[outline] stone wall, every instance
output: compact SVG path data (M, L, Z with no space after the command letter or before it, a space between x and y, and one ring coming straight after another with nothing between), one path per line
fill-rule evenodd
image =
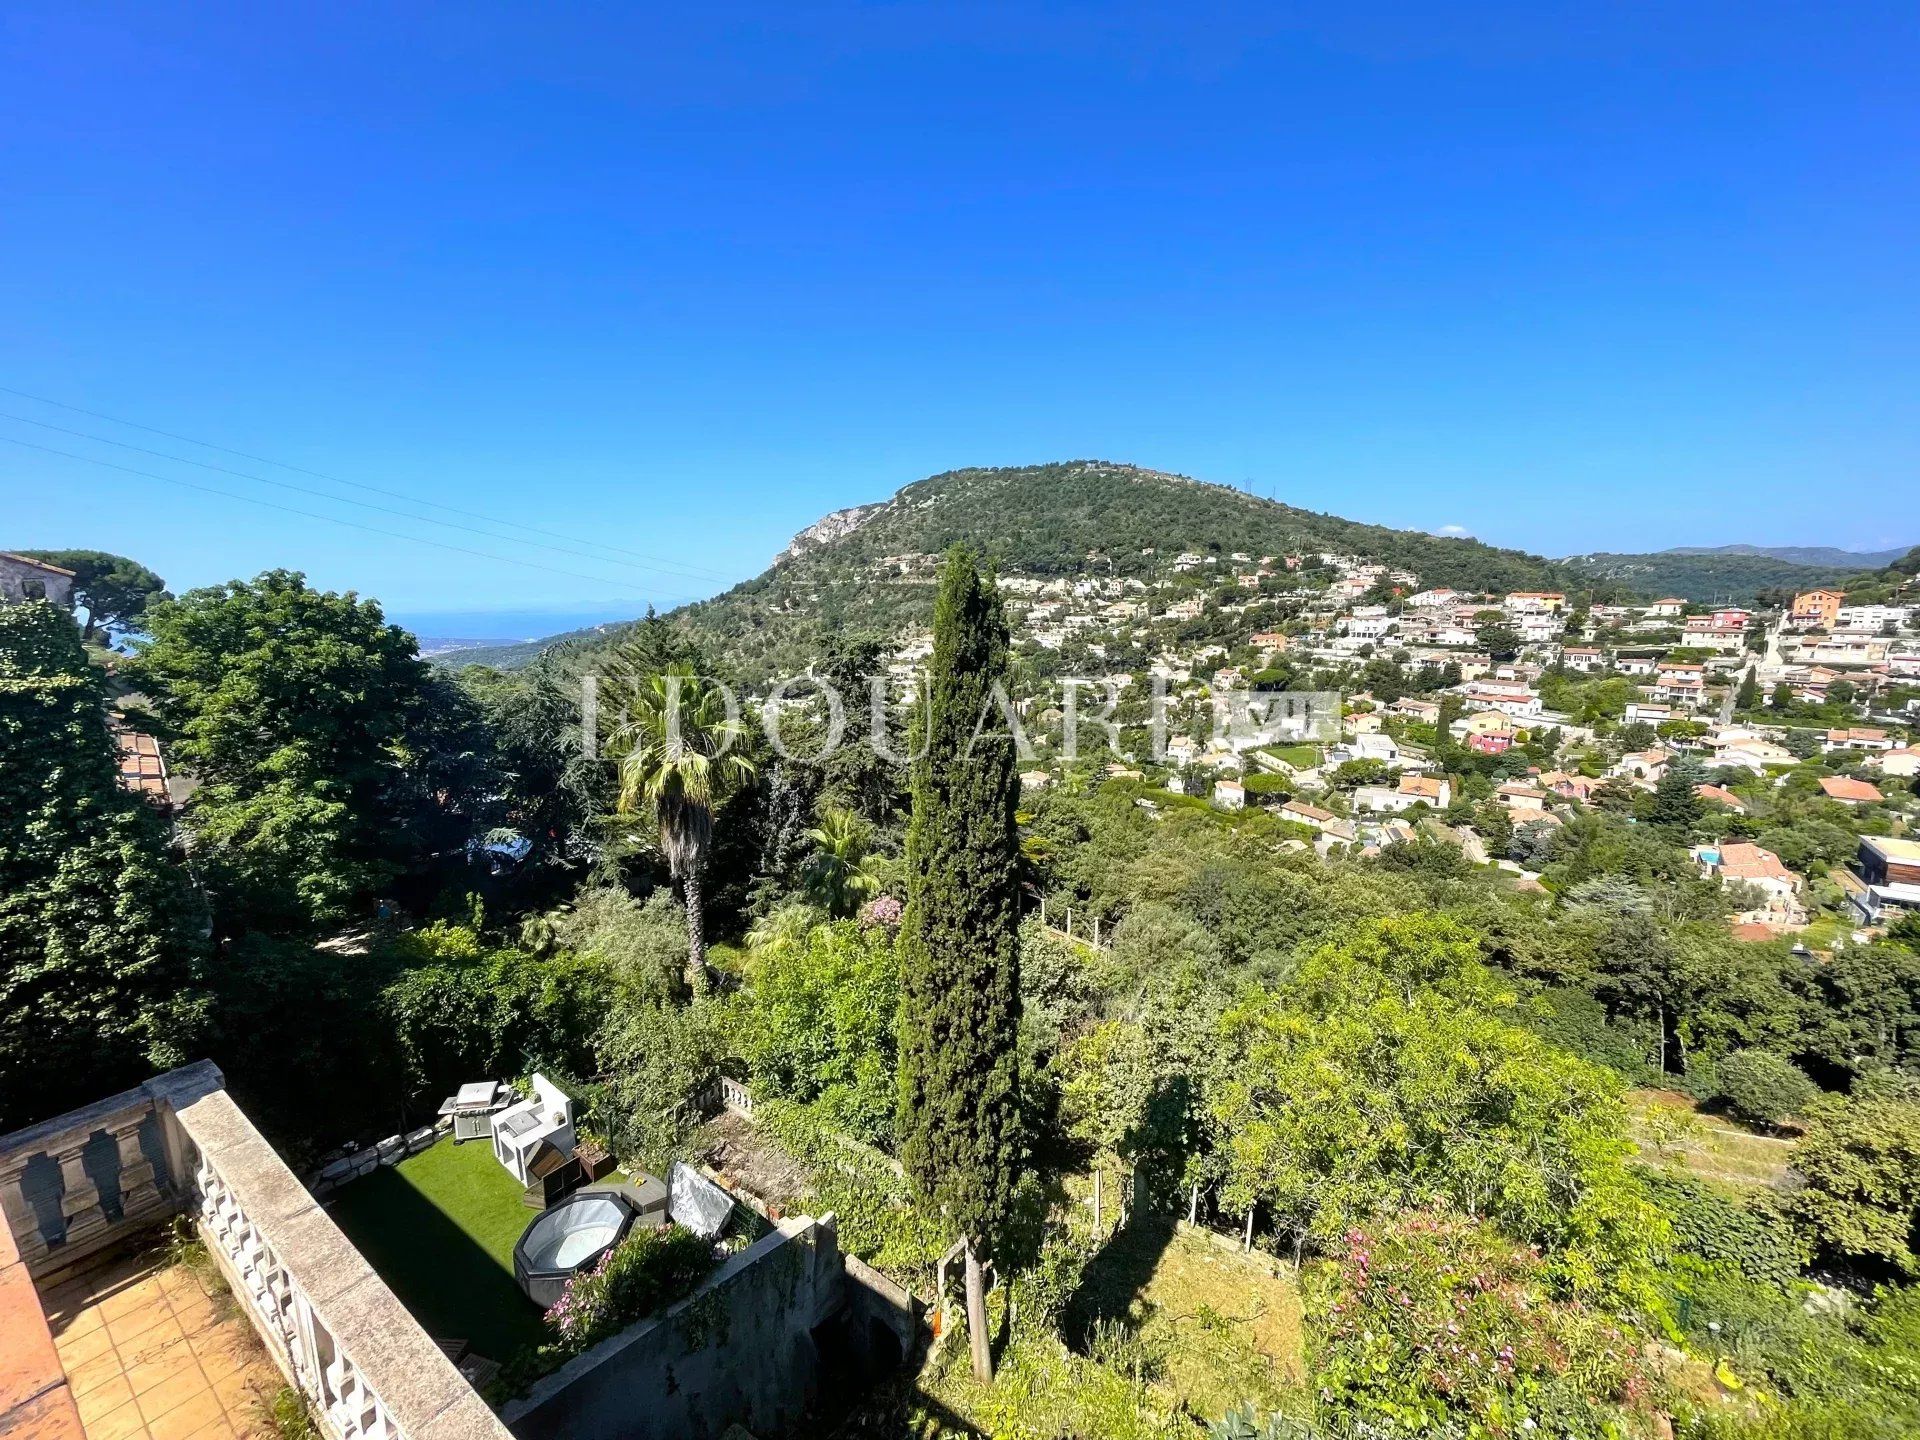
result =
M59 568L40 565L26 558L7 553L0 553L0 603L19 603L34 599L44 599L61 608L69 608L73 573Z
M507 1408L502 1417L519 1440L561 1440L589 1435L598 1440L716 1440L734 1423L762 1436L780 1435L800 1420L817 1394L822 1359L813 1331L840 1313L846 1302L846 1273L832 1216L781 1221L775 1232L731 1258L694 1295L599 1345L541 1381L527 1397Z

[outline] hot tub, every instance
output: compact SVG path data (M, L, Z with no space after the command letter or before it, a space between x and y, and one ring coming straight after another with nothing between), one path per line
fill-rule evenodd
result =
M558 1302L568 1280L577 1269L590 1267L623 1239L638 1216L638 1210L618 1191L580 1192L534 1218L513 1250L516 1280L528 1298L545 1309Z

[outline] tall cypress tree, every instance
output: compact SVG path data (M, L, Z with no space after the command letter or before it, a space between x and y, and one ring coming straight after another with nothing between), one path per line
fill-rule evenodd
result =
M913 811L907 839L909 898L900 936L903 981L899 1033L901 1159L925 1203L941 1211L966 1242L967 1310L974 1371L983 1380L991 1377L982 1268L1008 1225L1022 1151L1018 1106L1018 927L1015 746L993 692L1008 670L1008 631L997 591L980 577L971 554L958 546L947 556L937 599L923 738L912 774Z
M1746 671L1736 695L1735 704L1737 710L1744 712L1758 708L1760 697L1756 669L1750 666Z

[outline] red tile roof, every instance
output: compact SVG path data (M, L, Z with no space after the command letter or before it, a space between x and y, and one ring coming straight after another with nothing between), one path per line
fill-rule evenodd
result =
M1883 794L1872 784L1841 776L1837 777L1821 777L1820 784L1823 791L1830 798L1851 803L1876 803L1883 800Z

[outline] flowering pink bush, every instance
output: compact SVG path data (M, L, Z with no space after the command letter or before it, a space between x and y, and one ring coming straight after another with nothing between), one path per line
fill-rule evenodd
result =
M694 1290L715 1263L711 1247L683 1227L673 1226L635 1232L604 1255L593 1267L573 1272L560 1299L546 1313L545 1319L564 1351L578 1353Z
M902 902L890 895L881 895L868 902L859 912L859 920L862 926L870 928L878 926L894 927L899 924L904 908Z

